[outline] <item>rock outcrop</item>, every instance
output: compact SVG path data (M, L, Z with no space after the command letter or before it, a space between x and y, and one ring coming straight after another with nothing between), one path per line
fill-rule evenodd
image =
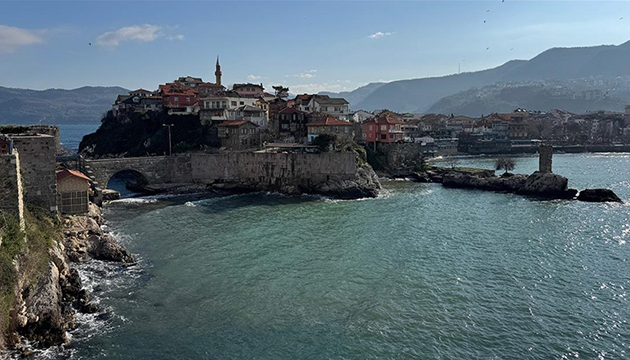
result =
M527 179L526 175L515 175L508 177L487 177L475 175L456 172L450 172L442 176L442 183L444 187L476 189L490 191L495 191L516 192L523 187Z
M568 189L568 178L556 174L536 171L528 177L523 186L517 190L517 194L557 199L573 199L577 193L577 190L573 189Z
M622 201L612 190L606 189L585 189L580 192L577 198L577 200L589 202L615 202L622 203Z
M445 173L442 177L442 183L444 187L475 189L490 191L499 191L515 193L523 195L554 199L573 199L577 193L577 190L567 188L568 179L557 174L536 172L528 176L520 174L514 174L504 175L500 177L470 174L454 171Z
M369 197L377 197L381 188L381 185L376 174L368 164L358 166L355 178L351 180L331 179L324 182L306 190L305 192L310 192L342 199L353 199Z

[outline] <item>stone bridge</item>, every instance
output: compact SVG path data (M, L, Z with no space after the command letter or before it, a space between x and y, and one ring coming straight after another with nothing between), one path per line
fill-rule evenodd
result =
M108 159L84 160L84 170L93 181L95 186L105 189L111 177L120 172L125 171L130 171L140 177L144 183L148 184L190 182L190 161L188 156L157 156L153 157L117 158Z

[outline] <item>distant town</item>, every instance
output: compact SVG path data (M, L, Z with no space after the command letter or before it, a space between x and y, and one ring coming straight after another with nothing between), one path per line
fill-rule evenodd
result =
M542 142L559 147L616 146L630 142L630 106L626 107L626 113L604 112L576 114L561 110L544 112L519 108L509 113L492 113L475 118L453 114L424 114L398 113L385 109L372 111L352 110L345 99L316 94L299 94L290 99L288 87L274 86L271 94L262 84L236 83L229 89L222 84L221 65L217 57L214 82L206 82L201 78L185 76L159 86L157 90L138 89L117 97L112 107L113 117L123 117L133 113L165 112L171 115L197 115L202 123L214 127L222 148L229 150L241 150L273 147L279 144L293 144L292 150L311 144L318 135L327 134L370 146L375 150L382 144L417 143L425 157L465 154L491 154L535 151ZM596 92L585 96L603 96Z

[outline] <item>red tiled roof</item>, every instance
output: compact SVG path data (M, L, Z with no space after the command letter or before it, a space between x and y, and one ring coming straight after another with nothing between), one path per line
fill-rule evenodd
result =
M352 126L352 124L348 122L344 121L338 120L331 116L327 116L326 119L313 122L307 124L307 126Z
M387 115L378 117L379 118L373 118L366 120L363 124L369 123L382 124L397 124L404 125L405 123L396 119L396 118L388 114Z
M69 176L73 176L81 178L85 180L90 181L91 179L85 175L80 172L72 170L66 169L56 173L57 182Z
M306 113L296 108L292 107L287 107L283 109L277 112L280 113L287 114L296 113L304 113L304 114Z
M218 125L220 127L228 127L241 126L248 123L251 123L250 121L244 120L227 120L229 121L225 121ZM254 126L255 124L252 123Z

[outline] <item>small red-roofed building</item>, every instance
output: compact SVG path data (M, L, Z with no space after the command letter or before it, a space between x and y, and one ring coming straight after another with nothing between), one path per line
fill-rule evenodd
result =
M84 214L88 212L89 195L90 185L90 178L80 172L67 169L56 173L57 182L58 206L59 211L64 214L70 214L75 215L80 214Z
M324 119L307 123L307 132L308 136L307 139L309 143L313 141L313 139L320 135L325 134L332 135L338 138L345 137L351 140L354 137L353 124L345 121L338 120L331 116L328 116Z
M259 147L260 143L260 139L259 126L247 120L231 120L229 121L225 121L218 125L218 135L221 140L221 146L231 150L240 150Z

